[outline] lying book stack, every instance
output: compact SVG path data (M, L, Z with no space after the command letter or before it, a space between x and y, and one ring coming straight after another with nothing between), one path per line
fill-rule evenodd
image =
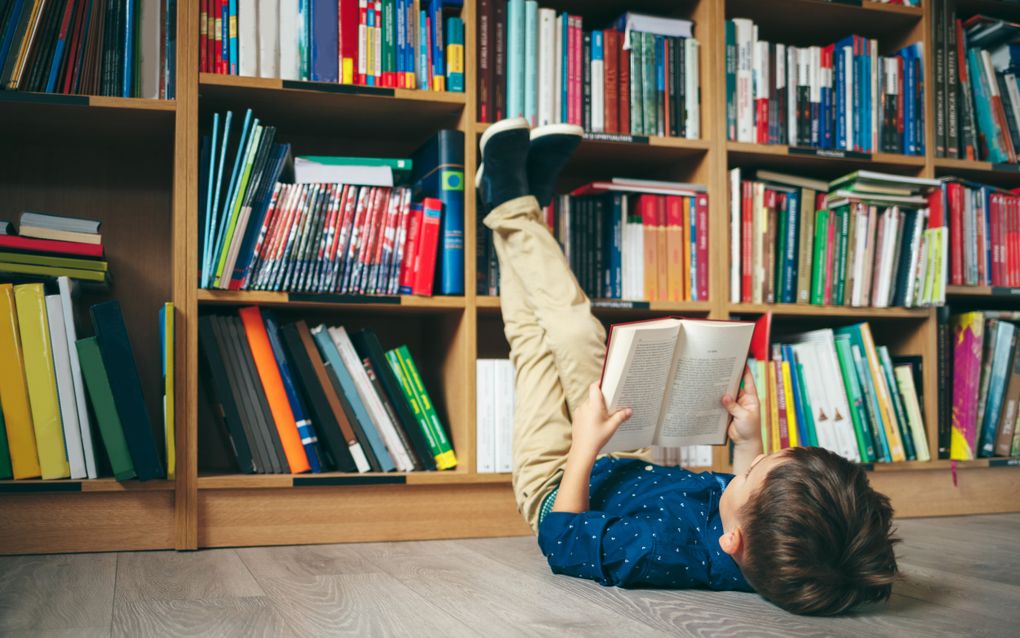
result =
M698 445L673 448L669 447L654 447L652 453L654 462L660 465L671 466L677 466L685 468L710 468L713 464L713 447L709 445Z
M850 460L864 463L930 459L924 425L921 356L893 357L885 346L876 346L868 323L863 323L834 329L823 329L784 337L782 344L756 339L748 364L754 377L762 409L762 436L765 451L773 451L799 445L824 447Z
M96 425L113 475L117 480L164 478L165 474L142 395L141 382L119 305L115 300L91 306L90 313L96 336L79 339L73 316L74 285L67 277L59 277L53 294L47 294L43 284L0 285L0 374L0 405L3 417L0 438L10 451L0 449L0 478L96 479L102 458L99 444L93 437L92 423ZM164 353L173 345L172 305L160 314ZM164 420L168 457L173 458L172 410ZM166 396L173 396L172 375L164 379Z
M493 122L508 117L523 116L534 126L555 123L577 124L594 133L700 138L699 42L694 38L692 21L626 12L605 29L584 30L582 16L540 7L535 0L481 0L477 9L478 33L478 121Z
M964 20L958 19L951 3L935 3L932 23L935 52L935 140L937 156L989 161L995 163L1016 163L1020 140L1020 88L1017 83L1020 69L1020 25L984 15L974 15Z
M513 469L511 452L514 421L515 387L513 362L506 359L478 359L476 363L476 471L480 473L509 472Z
M102 287L109 283L108 263L103 259L104 253L99 221L31 212L22 212L18 226L18 235L14 234L13 224L7 224L6 231L0 234L0 273L8 278L33 279L63 276Z
M952 285L1020 286L1020 190L1008 191L991 186L952 178L942 179L950 242L949 281Z
M937 305L944 302L948 243L944 219L944 200L939 181L859 170L829 182L761 170L751 180L740 168L730 170L731 301L735 303L808 303L818 305L872 306L876 307Z
M826 46L795 47L759 39L757 26L750 19L736 18L726 22L726 52L727 122L728 140L763 144L782 144L836 151L866 153L881 152L924 155L923 45L917 42L887 57L878 55L878 40L852 35Z
M217 424L204 424L223 433L242 473L298 473L334 470L344 472L443 470L457 466L455 454L413 358L405 345L385 352L375 334L370 329L349 333L345 328L320 325L310 329L304 320L281 326L273 316L255 307L246 307L234 315L205 315L199 319L199 342L202 359L201 377L211 384Z
M608 181L590 183L555 199L546 212L547 223L561 246L581 287L591 298L680 302L708 299L708 195L704 186L675 182L614 178ZM498 262L491 246L491 234L479 251L479 294L498 294Z
M1020 400L1020 351L1017 347L1019 312L984 311L951 316L952 346L950 365L952 406L949 438L950 458L956 460L968 460L980 457L1020 457L1020 436L1018 426L1018 404Z
M200 0L199 31L199 67L201 72L378 87L464 92L464 24L459 15L464 0L339 0Z
M463 132L442 129L409 159L350 158L313 156L298 157L291 168L289 144L277 143L275 127L262 125L248 110L238 128L231 113L213 115L211 134L203 140L200 194L200 285L205 288L351 294L463 294L463 171ZM404 179L409 186L393 186Z
M176 24L177 0L157 2L146 0L11 0L0 4L0 89L158 99L173 99L175 94Z

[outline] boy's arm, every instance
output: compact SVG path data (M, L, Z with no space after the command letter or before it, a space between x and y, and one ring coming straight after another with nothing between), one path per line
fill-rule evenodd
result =
M756 389L750 370L745 367L743 382L736 401L728 395L723 397L722 402L732 417L729 429L729 437L734 444L732 471L735 476L746 472L757 456L763 453L763 446L760 429L760 406Z

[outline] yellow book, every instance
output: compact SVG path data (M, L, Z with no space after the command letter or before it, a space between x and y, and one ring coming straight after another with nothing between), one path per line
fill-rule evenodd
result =
M772 361L766 363L767 371L769 407L768 415L769 414L771 439L770 452L775 452L781 449L780 441L778 403L776 367Z
M905 453L892 400L879 359L869 324L865 322L860 325L860 333L867 361L874 383L878 402L890 451L890 455L893 462L906 460Z
M41 475L31 413L27 385L24 374L23 359L13 285L0 283L0 363L0 390L0 405L3 411L14 479L35 478Z
M770 431L768 421L768 400L766 376L765 361L753 360L752 374L759 400L760 428L761 428L762 449L767 452L771 451L770 442Z
M794 447L800 445L798 434L795 404L792 389L792 379L789 361L783 361L781 365L783 380L787 419L789 446Z
M175 373L174 354L175 334L174 305L171 301L164 304L160 314L160 324L162 347L162 366L164 389L163 403L164 413L164 429L167 466L167 480L174 480L176 459L175 452L175 440L174 379Z
M69 478L70 471L65 448L45 302L43 284L25 284L14 287L14 291L23 353L23 360L42 478L47 479Z
M682 300L687 301L692 300L691 263L692 251L690 247L691 207L692 198L684 197L683 212L683 227L682 234L684 246L683 253L683 269Z

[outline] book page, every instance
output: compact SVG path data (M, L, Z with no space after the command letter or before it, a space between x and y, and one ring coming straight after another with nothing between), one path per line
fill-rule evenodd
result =
M612 411L623 408L631 408L633 413L630 419L623 423L603 449L602 453L631 450L651 445L654 437L678 337L679 322L671 322L657 328L624 326L614 330L607 355L606 367L602 383L602 389L608 408Z
M666 446L721 444L725 442L729 415L721 403L722 396L728 393L735 398L745 364L754 324L685 320L678 342L677 360L663 410L662 424L656 444Z

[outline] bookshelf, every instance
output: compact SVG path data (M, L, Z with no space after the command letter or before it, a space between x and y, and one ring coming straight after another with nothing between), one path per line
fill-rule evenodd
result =
M489 124L479 122L475 107L475 1L465 1L465 94L369 89L199 73L196 46L178 47L176 101L44 95L0 91L0 137L17 152L0 154L0 198L5 216L28 206L103 219L115 286L111 294L122 302L152 413L157 414L159 358L155 347L157 304L170 299L177 305L176 479L172 481L0 481L0 553L125 550L446 538L529 533L515 508L508 474L477 474L474 460L475 359L508 356L497 298L475 294L475 200L469 188L465 202L465 295L456 297L354 297L204 290L197 288L199 139L212 111L250 107L302 153L397 155L408 153L440 127L453 127L465 132L465 183L472 185L478 161L477 140ZM271 307L281 316L374 328L385 344L410 343L452 435L460 463L456 470L442 473L243 475L230 471L226 456L199 430L197 317L203 312L254 304ZM861 168L928 177L955 174L1004 186L1020 186L1018 167L934 157L933 144L924 157L884 154L831 156L795 148L731 142L725 136L724 21L729 17L753 17L767 37L795 44L817 43L854 32L879 39L885 51L919 40L927 43L931 7L913 8L869 2L714 0L551 0L541 5L579 13L593 25L629 10L692 18L701 47L701 139L589 135L562 179L562 188L616 175L706 183L710 197L710 295L707 301L678 303L593 300L594 313L605 323L669 314L723 319L773 313L775 334L866 320L894 353L923 355L925 413L935 415L936 324L934 310L735 304L728 301L727 170L735 166L787 170L827 179ZM971 462L935 461L869 465L872 484L889 494L901 516L943 515L1020 510L1020 469L1013 460L983 459ZM970 307L1016 308L1020 289L949 288L949 301ZM977 0L957 0L961 14L983 12L1020 20L1020 6ZM198 36L198 3L179 3L178 43L195 43ZM925 103L929 140L934 126L932 91ZM728 469L725 448L715 451L713 469ZM929 443L935 443L935 424L928 422Z

